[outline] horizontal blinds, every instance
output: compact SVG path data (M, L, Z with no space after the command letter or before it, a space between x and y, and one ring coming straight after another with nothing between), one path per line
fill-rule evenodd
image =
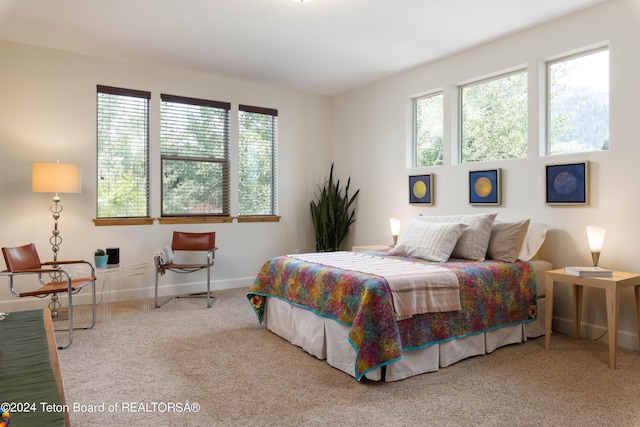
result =
M98 85L97 91L97 218L142 217L149 217L149 108L150 92L117 88Z
M161 99L161 137L160 135L162 178L162 216L217 215L229 215L229 129L230 103L162 94Z
M259 107L240 105L239 110L239 215L277 215L276 181L277 161L276 151L277 131L277 110Z

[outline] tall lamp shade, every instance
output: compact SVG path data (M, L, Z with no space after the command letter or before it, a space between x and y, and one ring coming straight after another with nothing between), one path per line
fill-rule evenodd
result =
M392 237L393 237L393 245L394 247L397 243L401 222L401 220L397 218L389 218L390 225Z
M77 164L59 163L54 163L34 162L32 165L32 192L61 193L81 193L81 166Z
M605 233L605 229L601 227L593 226L587 226L586 228L588 239L589 244L592 255L593 266L597 266L598 264L600 254L603 245Z

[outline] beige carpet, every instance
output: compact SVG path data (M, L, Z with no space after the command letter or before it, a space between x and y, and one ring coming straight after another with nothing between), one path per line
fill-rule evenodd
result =
M617 371L608 368L608 348L604 343L573 339L554 333L551 352L544 352L544 338L499 349L490 355L468 359L445 369L394 383L360 382L297 348L260 326L244 295L245 289L217 291L219 299L211 310L204 308L204 300L190 299L176 300L159 309L142 310L140 302L113 303L111 323L99 323L93 330L77 332L72 347L58 352L73 426L298 426L414 426L419 425L464 426L640 426L640 354L619 348ZM171 405L188 407L192 412L168 412Z

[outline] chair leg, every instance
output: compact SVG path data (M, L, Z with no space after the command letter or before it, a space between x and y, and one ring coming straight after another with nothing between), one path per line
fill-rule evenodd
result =
M159 303L159 273L157 269L156 268L155 283L155 306L156 308L160 308L166 304L168 302L175 298L176 297L170 297L163 301L163 302Z
M82 329L86 330L91 329L95 326L97 317L96 310L96 292L95 279L92 283L92 320L90 326L82 327L73 327L73 306L72 297L73 293L68 293L68 331L69 337L67 345L56 347L59 349L65 349L69 347L72 343L73 339L73 329ZM56 331L62 331L61 329Z
M68 291L68 310L67 308L68 316L68 342L66 345L56 347L61 350L68 348L72 344L73 338L73 314L72 293Z
M207 290L205 294L205 292L171 296L159 303L158 290L159 286L158 282L159 276L158 272L156 270L155 285L155 307L160 308L170 301L174 299L183 298L207 298L207 308L211 308L216 301L217 297L211 294L210 275L210 265L207 269Z
M211 266L209 265L207 268L207 296L206 294L207 300L207 308L211 308L215 302L217 298L216 297L211 295L210 274L210 270Z

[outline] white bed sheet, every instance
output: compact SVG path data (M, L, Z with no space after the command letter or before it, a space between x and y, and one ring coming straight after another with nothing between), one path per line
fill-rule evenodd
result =
M396 381L424 373L436 371L469 357L487 354L502 346L523 342L530 338L538 337L544 335L544 315L545 311L544 286L544 272L552 268L551 263L540 260L534 260L538 289L538 298L537 319L532 322L518 324L460 338L404 353L402 359L387 365L384 380L388 382ZM265 324L269 330L321 360L326 360L331 366L355 377L355 351L348 340L349 327L329 318L319 316L308 310L290 304L277 298L268 297L265 312ZM382 370L378 368L365 374L367 380L382 381Z

